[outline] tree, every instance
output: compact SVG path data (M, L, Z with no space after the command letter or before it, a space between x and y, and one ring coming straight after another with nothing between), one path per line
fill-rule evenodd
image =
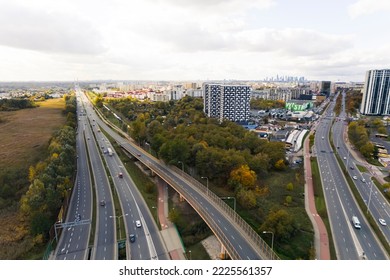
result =
M246 190L242 188L237 192L237 198L238 202L243 208L248 209L252 209L256 207L257 201L255 192L252 190Z
M294 186L292 182L291 182L287 184L286 188L288 191L292 191L294 188Z
M261 226L259 230L262 231L271 231L275 234L275 239L286 241L290 239L294 234L296 230L294 221L293 216L289 215L284 209L278 209L280 210L270 212L265 221Z
M285 162L283 159L279 159L275 164L275 166L274 166L276 170L280 170L281 172L281 170L285 170L286 167Z
M229 185L235 187L239 186L244 188L245 189L254 188L257 178L256 173L250 169L248 165L241 165L241 166L231 171L229 181Z

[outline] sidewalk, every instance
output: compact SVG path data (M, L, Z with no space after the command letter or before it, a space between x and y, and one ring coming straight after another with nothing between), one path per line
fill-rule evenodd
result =
M314 192L312 176L310 157L309 141L309 137L307 137L304 143L304 156L305 178L306 183L305 186L305 208L307 213L309 217L312 222L315 234L314 240L316 252L316 259L323 260L330 260L329 239L326 228L323 222L321 217L318 215L315 204Z
M186 258L184 254L184 250L181 238L175 226L169 221L168 216L168 192L167 185L162 179L158 179L157 187L158 189L158 201L157 205L158 213L158 220L161 226L161 233L169 255L172 260L185 260Z
M376 178L380 184L384 184L387 183L384 179L385 175L382 172L378 167L367 162L365 158L358 152L351 148L353 146L350 142L347 133L347 126L343 126L343 138L345 139L345 143L348 150L352 157L353 158L358 160L359 161L366 167L370 174Z

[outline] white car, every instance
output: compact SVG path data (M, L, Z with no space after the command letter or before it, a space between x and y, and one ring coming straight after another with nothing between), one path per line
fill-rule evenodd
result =
M344 160L346 160L346 157L343 157Z
M137 228L140 228L141 227L141 223L140 220L136 220L135 223Z
M379 218L379 223L384 226L386 226L387 225L385 220L381 218Z
M353 176L353 179L356 180L357 180L357 176Z

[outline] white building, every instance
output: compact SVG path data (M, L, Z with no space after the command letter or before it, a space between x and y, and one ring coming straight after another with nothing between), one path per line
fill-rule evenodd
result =
M371 70L367 71L365 81L363 92L363 97L360 110L360 114L371 115L390 115L390 69L382 69L380 70Z

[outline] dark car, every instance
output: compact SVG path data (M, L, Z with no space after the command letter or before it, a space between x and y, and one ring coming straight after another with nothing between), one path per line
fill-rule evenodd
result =
M134 234L130 234L129 237L130 242L133 243L135 242L135 235Z

